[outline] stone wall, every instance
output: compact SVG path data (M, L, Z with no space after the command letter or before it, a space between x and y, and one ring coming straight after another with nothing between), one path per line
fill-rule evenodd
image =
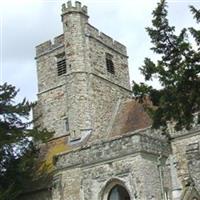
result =
M113 125L112 122L116 116L116 114L121 103L128 98L130 98L131 93L130 88L127 54L126 51L126 47L100 31L94 27L87 23L85 37L86 35L87 53L88 68L90 75L90 84L89 91L91 122L92 134L89 142L94 142L98 140L108 138L110 127ZM106 52L113 56L112 60L114 65L115 73L113 74L107 71L106 60Z
M55 131L55 137L67 134L64 129L64 125L63 118L66 116L67 112L65 104L66 100L65 85L65 75L59 76L57 74L57 69L56 56L64 52L63 43L63 35L54 38L54 45L49 41L42 44L36 47L36 60L37 64L38 86L38 99L36 107L34 109L34 118L38 118L35 125L39 125L43 128L47 128L50 131Z
M168 145L167 145L165 141L158 140L145 135L135 134L131 134L133 135L127 135L120 138L115 139L108 141L102 141L97 143L90 146L87 146L79 150L74 151L67 153L60 154L55 158L56 160L56 167L57 169L68 168L76 166L82 166L94 164L101 161L107 161L124 156L132 155L139 152L144 152L159 155L161 152L163 156L167 157L170 152L170 149Z
M62 34L54 38L53 42L50 40L47 41L40 44L41 45L36 46L36 59L44 55L49 54L49 53L54 51L59 48L63 47L64 41L64 34Z
M38 79L38 104L35 110L36 117L41 115L40 124L46 128L55 130L55 138L62 135L69 134L72 141L82 140L85 130L90 130L94 140L99 139L107 135L108 129L110 125L110 121L116 111L121 99L126 98L130 96L130 88L126 47L105 34L100 32L88 23L87 8L76 1L74 6L70 3L62 6L62 12L63 34L55 38L54 42L48 41L41 44L36 47L36 55ZM67 66L67 73L58 77L57 68L57 56L62 54L65 55ZM112 54L115 70L115 74L108 72L106 64L106 53ZM68 118L69 130L68 134L64 129L63 117Z
M131 199L151 199L155 198L160 199L160 193L159 186L160 186L157 168L156 163L150 162L152 161L145 160L139 155L131 157L117 160L111 160L107 163L98 164L92 167L84 168L82 174L82 191L83 199L86 200L93 199L97 200L104 199L108 200L104 197L106 197L110 191L111 187L109 187L109 183L113 185L113 187L115 183L121 182L125 188L126 188L130 195ZM144 173L147 176L144 179ZM140 169L143 165L142 170Z
M147 200L154 199L161 199L161 181L158 166L158 158L161 151L162 153L162 160L161 158L162 172L164 175L164 187L170 194L170 181L169 170L165 165L165 161L170 151L170 147L165 145L165 141L155 139L145 135L135 134L131 134L126 136L108 141L102 141L96 144L94 144L72 152L60 154L55 158L56 171L57 175L61 177L61 186L60 191L63 191L63 199L82 199L87 200L92 199L97 200L104 199L111 188L111 186L117 183L122 184L128 191L132 199L143 199Z
M36 57L37 65L38 84L38 91L39 95L56 87L65 83L65 79L64 76L58 76L57 73L57 67L56 56L64 52L63 46L62 48L54 49L52 51L40 56L41 57Z
M200 140L199 140L192 143L190 143L186 148L186 157L188 161L189 177L191 179L193 179L189 181L192 181L191 185L195 186L200 195Z
M90 77L88 73L82 72L77 72L75 73L71 73L66 76L66 83L65 88L66 88L65 92L67 96L67 100L65 103L65 107L66 105L68 120L69 118L70 140L82 139L81 138L82 134L81 132L85 130L89 130L92 129L91 118L92 118L91 113L91 100L89 88L90 82Z
M108 138L110 134L110 128L112 127L113 123L114 120L121 104L129 97L129 91L123 88L119 87L112 83L100 77L93 75L92 74L91 85L90 99L91 98L90 110L92 118L93 130L90 140L90 142L95 142L98 140L100 140Z
M88 36L98 41L98 43L102 43L103 45L108 47L114 51L115 51L124 56L128 55L127 54L126 47L122 44L117 41L114 40L110 37L104 33L101 32L96 28L89 24L87 24L87 36Z
M87 29L86 37L90 38L89 39L88 44L89 42L89 49L88 49L90 61L91 69L91 71L97 75L106 79L129 90L130 90L130 86L129 77L127 55L125 46L114 40L105 34L101 32L100 32L95 28L88 24ZM110 53L113 57L113 61L115 70L115 74L112 74L107 71L106 66L106 53Z
M66 102L66 97L65 88L63 85L61 86L48 91L41 94L39 94L39 98L35 109L34 116L36 119L38 116L38 122L36 121L38 125L40 125L43 129L44 127L46 128L50 131L55 131L55 135L54 136L56 137L67 134L67 132L64 125L64 120L67 115Z
M172 147L172 152L175 157L177 161L177 170L179 179L184 187L185 183L186 185L189 178L190 171L188 169L188 161L186 152L188 145L195 143L198 143L200 140L200 136L199 127L197 126L198 127L194 127L193 130L189 131L177 132L179 133L174 133L174 137L171 143Z
M74 168L76 169L72 169L69 171L62 172L58 173L54 176L52 192L52 199L55 200L62 200L66 199L73 200L79 200L81 195L81 170L78 168Z

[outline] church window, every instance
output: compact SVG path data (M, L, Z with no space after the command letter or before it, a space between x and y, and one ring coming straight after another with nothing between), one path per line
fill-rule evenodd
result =
M130 200L130 197L127 191L123 186L119 185L115 185L111 190L108 196L108 200Z
M113 74L115 74L115 72L113 60L113 56L111 54L107 53L106 54L106 63L107 71Z
M57 62L57 70L58 76L60 76L64 74L66 74L66 60L64 59Z
M65 117L64 122L65 131L69 131L69 122L67 117L66 119Z
M60 76L64 74L66 74L67 71L66 66L66 62L65 53L61 53L63 54L60 54L56 56L57 60L57 75Z

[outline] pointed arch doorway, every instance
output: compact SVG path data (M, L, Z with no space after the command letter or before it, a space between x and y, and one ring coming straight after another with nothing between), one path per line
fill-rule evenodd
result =
M108 199L106 200L130 200L130 197L128 191L121 185L118 184L114 186L110 191L108 195Z

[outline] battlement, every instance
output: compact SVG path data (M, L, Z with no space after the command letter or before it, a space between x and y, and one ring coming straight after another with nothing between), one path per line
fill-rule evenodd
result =
M64 34L62 34L58 36L53 39L53 43L51 40L49 40L45 42L40 44L41 45L36 46L36 57L37 57L56 48L62 46L60 45L64 45Z
M63 4L62 7L62 15L67 14L65 13L77 12L81 13L85 15L87 15L87 6L83 5L85 6L82 6L81 3L82 2L76 1L74 6L73 6L71 1L68 1L67 4Z
M126 47L122 44L117 41L113 40L112 38L105 34L101 32L96 28L89 24L86 25L88 25L88 29L87 29L88 31L87 36L88 36L97 40L105 45L118 52L124 55L127 55Z
M155 155L159 155L161 151L164 158L169 156L170 150L170 146L166 145L166 141L160 140L144 135L140 134L142 130L136 132L132 132L125 136L115 138L109 141L103 141L96 143L92 146L86 146L80 150L80 149L69 152L64 152L56 155L54 162L55 166L59 169L80 166L90 165L96 163L100 161L103 162L118 158L122 155L124 156L131 155L141 152Z

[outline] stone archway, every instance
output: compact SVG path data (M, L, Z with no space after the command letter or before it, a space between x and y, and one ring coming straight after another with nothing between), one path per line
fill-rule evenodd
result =
M101 198L99 199L104 200L130 200L131 198L130 193L124 183L124 182L118 179L112 179L108 181L103 190L101 193Z
M106 200L130 200L130 197L128 191L122 186L117 184L117 185L114 186L110 191L108 195L108 199Z

